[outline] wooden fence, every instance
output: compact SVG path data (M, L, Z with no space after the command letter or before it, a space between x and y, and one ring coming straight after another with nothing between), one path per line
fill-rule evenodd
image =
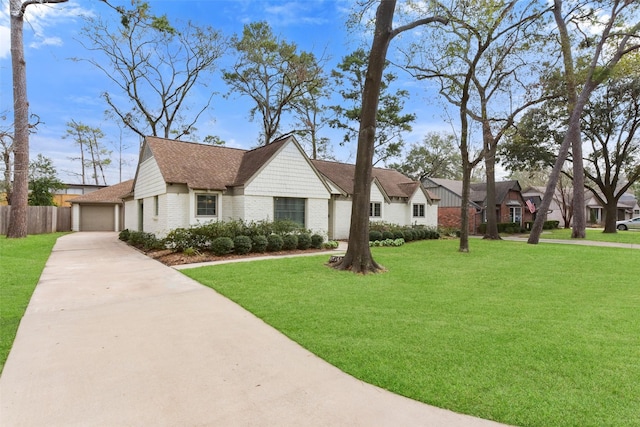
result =
M41 234L64 231L71 231L71 208L67 207L43 206L28 206L28 221L27 234ZM0 206L0 235L6 235L7 234L11 206Z

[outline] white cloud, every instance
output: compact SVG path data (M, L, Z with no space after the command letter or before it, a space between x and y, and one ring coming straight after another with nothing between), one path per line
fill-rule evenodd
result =
M50 34L55 26L62 24L64 25L76 20L82 16L93 15L91 11L82 7L75 1L71 1L67 3L55 4L38 4L30 5L26 10L24 20L24 31L33 33L34 40L29 43L29 47L35 49L46 46L61 46L65 43L62 38ZM0 59L8 58L10 55L10 32L9 1L3 1L0 11Z
M10 54L10 30L8 26L0 25L0 59L8 58Z

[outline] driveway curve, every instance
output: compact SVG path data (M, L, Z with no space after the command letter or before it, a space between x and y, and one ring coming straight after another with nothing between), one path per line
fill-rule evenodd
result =
M500 424L440 409L405 398L353 378L320 359L226 298L120 242L115 233L71 233L58 239L20 325L15 342L0 379L0 426L381 426L452 426L469 427L496 426Z

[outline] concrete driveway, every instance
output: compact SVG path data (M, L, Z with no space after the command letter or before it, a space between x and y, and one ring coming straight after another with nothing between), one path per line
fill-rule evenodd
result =
M60 238L54 248L20 326L15 342L0 379L0 426L24 426L430 426L495 426L499 424L432 407L391 393L355 379L315 356L234 303L176 271L142 255L118 240L116 233L75 233Z

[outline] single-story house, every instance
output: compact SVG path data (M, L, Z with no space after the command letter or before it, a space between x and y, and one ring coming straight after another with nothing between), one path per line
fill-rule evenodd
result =
M640 208L638 204L638 201L632 193L625 193L620 196L617 204L616 221L619 220L631 219L640 215ZM589 189L585 194L585 198L586 218L589 223L598 224L604 223L605 219L605 212L604 208Z
M122 231L124 223L124 200L131 195L133 187L133 180L129 180L118 184L100 189L81 196L76 197L70 200L72 212L72 231Z
M422 180L423 185L428 191L437 195L440 199L438 210L438 226L459 228L461 224L462 181L427 177ZM506 222L514 222L523 226L524 222L533 220L533 215L521 193L521 188L517 180L496 182L496 212L499 223ZM486 222L486 183L470 183L469 203L467 207L469 214L469 232L476 233L480 224Z
M436 195L440 200L438 206L438 225L442 227L447 227L456 229L460 229L461 225L462 185L462 181L428 177L422 180L422 184L429 192ZM481 221L482 206L470 200L467 207L469 222L468 228L470 233L475 234Z
M535 205L530 209L525 200L521 192L522 188L517 180L495 182L496 199L496 203L495 207L498 223L506 223L508 222L520 224L522 227L526 221L533 221L535 210ZM486 212L488 208L486 199L487 195L487 183L471 183L471 199L479 205L484 207L482 214L482 222L486 222Z
M620 220L629 219L640 216L640 207L636 198L632 193L625 193L618 199L616 220ZM604 222L604 216L605 212L604 208L590 190L585 189L585 212L587 221L594 224L600 224ZM561 210L560 203L564 200L562 195L557 189L547 213L547 220L558 220L561 226L565 226ZM531 198L536 206L539 206L546 189L545 187L529 187L522 192L525 199ZM570 203L573 199L573 188L567 188L566 203Z
M321 233L332 239L348 239L355 166L347 164L310 160L292 135L287 135L267 145L251 150L246 150L178 141L156 137L146 137L141 150L141 154L134 181L132 196L125 201L125 228L164 235L173 229L211 221L237 219L248 221L291 219L314 232ZM370 219L397 223L403 225L419 224L429 226L437 226L437 198L428 192L422 185L396 171L374 168L371 194Z

